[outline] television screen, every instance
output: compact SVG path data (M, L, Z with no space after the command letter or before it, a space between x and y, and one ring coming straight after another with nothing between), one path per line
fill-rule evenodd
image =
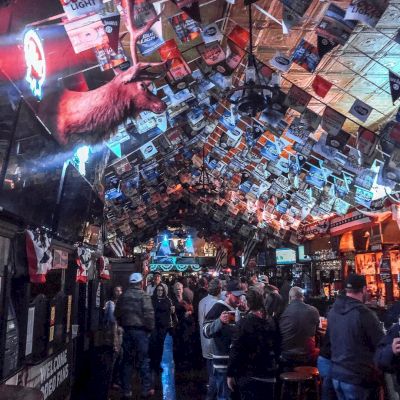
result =
M311 261L311 257L310 256L305 254L305 247L304 245L300 245L299 247L298 245L298 261L301 262L309 262Z
M58 221L56 231L58 235L63 239L74 242L78 241L82 241L84 234L84 228L88 220L90 206L94 193L89 183L70 162L66 170L62 191L62 194L60 202L57 208L57 213Z
M25 105L22 105L17 122L14 137L11 142L10 156L7 165L3 164L4 181L0 183L0 209L5 215L9 214L23 221L23 223L35 227L44 227L51 228L52 226L60 182L65 156L56 142L37 120Z
M285 265L292 264L296 263L296 254L295 250L288 248L279 248L281 249L276 249L276 261L278 265Z

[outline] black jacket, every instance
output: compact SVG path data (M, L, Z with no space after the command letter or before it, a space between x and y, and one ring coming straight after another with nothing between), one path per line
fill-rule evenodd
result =
M351 384L370 386L375 385L378 381L378 373L374 366L374 362L373 357L378 344L384 335L378 319L375 314L359 301L350 297L341 295L337 298L331 310L328 314L328 326L327 333L331 346L332 378Z
M172 323L171 312L172 301L167 297L158 298L157 296L153 296L152 301L154 309L155 317L155 325L156 329L167 329L172 327Z
M223 311L231 311L235 310L222 300L220 300L216 303L215 303L206 316L203 325L203 333L206 338L212 339L211 343L212 359L214 368L222 372L227 370L230 348L234 332L236 328L234 324L223 324L219 318Z
M154 311L151 299L152 298L140 288L131 285L119 298L116 305L114 313L119 325L124 328L129 327L140 328L151 332L154 328Z
M382 369L386 372L396 373L397 375L398 382L400 382L400 357L395 355L392 350L392 343L394 338L398 338L400 335L400 328L397 322L387 333L387 335L382 338L378 345L375 355L375 362L378 368Z
M234 336L231 347L228 365L228 376L235 377L254 377L266 379L267 378L275 378L277 370L279 354L279 341L278 330L275 323L272 319L266 320L250 313L241 319L237 324L237 331Z

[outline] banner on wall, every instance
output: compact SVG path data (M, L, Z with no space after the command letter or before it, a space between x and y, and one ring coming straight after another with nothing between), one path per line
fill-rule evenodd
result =
M356 20L364 23L372 27L375 27L388 6L390 0L352 0L346 11L345 18L347 20Z
M334 135L338 133L342 127L346 119L346 117L328 106L327 105L322 116L321 127L329 134L330 134Z
M306 109L309 102L311 98L311 95L300 88L294 85L292 85L286 97L285 102L284 101L285 106L289 107L301 113L303 113Z

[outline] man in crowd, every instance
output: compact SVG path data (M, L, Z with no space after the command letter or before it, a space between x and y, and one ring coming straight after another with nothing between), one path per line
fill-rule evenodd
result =
M116 304L114 313L118 323L124 329L122 349L123 347L123 354L121 366L121 381L124 400L132 399L132 385L133 363L133 357L136 352L136 359L140 372L142 397L145 398L152 396L154 392L152 385L151 375L148 352L149 344L149 334L154 328L155 323L153 306L150 296L144 292L142 288L143 280L142 274L138 273L132 273L129 278L129 287L119 298Z
M207 393L206 400L214 400L216 397L216 388L215 381L213 377L212 356L211 343L211 339L207 339L203 334L203 326L204 320L206 316L215 303L217 303L222 289L222 285L219 279L213 279L210 283L208 287L208 295L201 300L198 307L198 319L200 330L200 335L202 354L207 363L208 381L208 388Z
M161 275L159 272L155 272L153 275L153 279L152 284L147 286L146 291L147 294L151 296L152 296L156 287L161 283L165 290L166 295L168 295L168 286L164 283L161 282Z
M229 357L229 353L232 339L235 331L235 309L240 305L240 296L244 294L240 287L239 282L231 280L227 284L226 289L227 295L225 301L220 300L214 304L206 316L203 326L203 333L205 337L211 339L212 362L214 370L214 375L217 391L217 400L229 400L231 397L229 389L227 385L227 369Z
M366 298L367 291L365 275L350 274L347 280L345 287L346 294L338 297L328 315L328 328L327 333L331 347L331 360L332 366L331 373L333 384L339 400L348 400L352 399L363 400L378 399L378 381L377 372L374 366L374 354L378 344L384 334L376 315L363 304Z
M288 367L303 365L311 365L315 364L318 354L315 345L315 336L317 328L319 324L319 311L314 307L304 303L304 297L303 290L299 287L292 287L289 292L289 305L280 317L279 325L282 338L281 349L282 362Z

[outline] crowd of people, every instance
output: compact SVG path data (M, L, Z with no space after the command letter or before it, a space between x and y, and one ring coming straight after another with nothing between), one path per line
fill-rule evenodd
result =
M144 399L154 395L154 386L162 371L161 364L165 339L168 332L173 338L173 355L176 369L185 369L194 365L206 368L208 377L206 400L255 400L278 398L280 374L302 366L317 366L321 377L321 400L378 400L382 394L383 371L398 372L400 364L400 352L399 323L394 324L385 335L383 325L374 313L364 304L367 291L365 276L349 274L344 290L337 298L327 316L327 330L321 329L321 319L317 309L306 303L303 291L300 287L292 286L289 278L284 282L280 289L270 284L267 276L236 277L228 279L185 277L179 277L165 284L158 273L154 274L152 283L145 288L143 277L140 273L132 273L129 279L129 287L122 293L118 287L111 302L106 305L109 320L114 321L116 327L115 332L122 332L122 346L114 348L112 382L121 387L123 399L132 399L133 355L140 373L141 394ZM315 395L315 387L310 387L310 398Z

